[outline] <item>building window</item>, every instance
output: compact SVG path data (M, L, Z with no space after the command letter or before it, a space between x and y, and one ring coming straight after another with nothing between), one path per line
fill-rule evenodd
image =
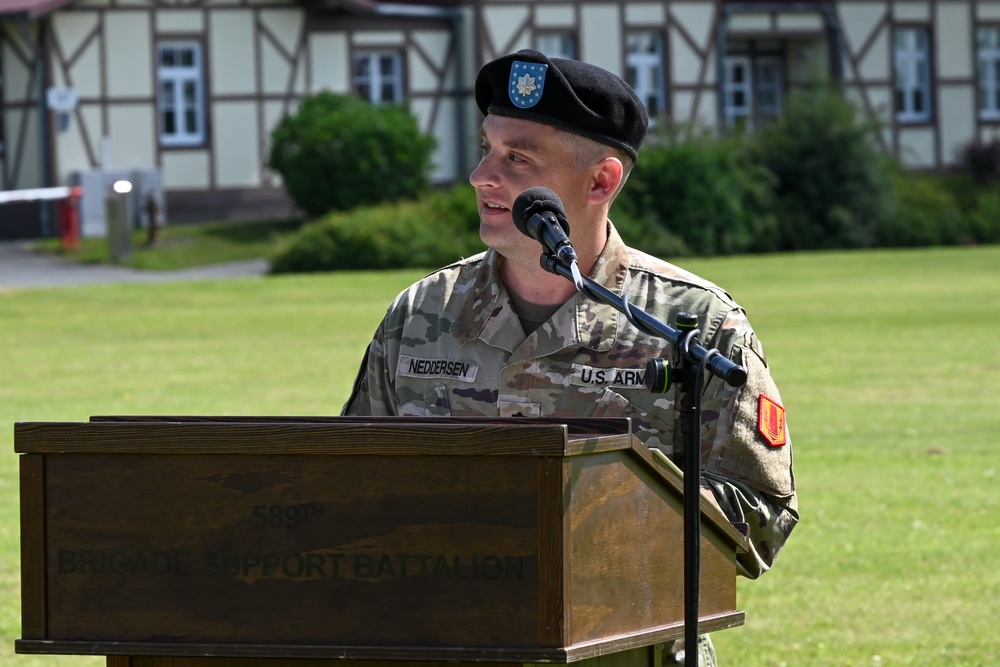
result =
M162 146L182 146L203 145L206 139L205 107L203 93L203 66L201 44L196 42L171 42L158 45L158 64L157 73L159 89L158 107L160 142Z
M393 103L402 102L404 98L403 85L403 71L402 54L394 51L365 51L355 53L353 59L353 81L355 90L359 96L373 103Z
M989 27L977 29L977 42L979 93L979 107L980 117L985 120L1000 120L1000 27Z
M766 123L780 116L783 110L784 80L784 64L782 58L775 56L762 56L757 59L755 71L757 99L756 111L759 122Z
M544 32L536 33L535 40L535 49L551 58L555 58L576 59L575 39L572 33L567 31L560 31L556 32Z
M727 127L736 127L748 130L758 127L779 116L783 112L785 91L784 59L777 55L758 55L727 55L725 59L724 73L725 77L722 87L724 120Z
M927 30L922 28L903 28L897 30L895 36L895 50L896 82L895 87L896 117L899 122L921 122L929 120L931 116L931 108L929 35Z
M735 127L748 128L752 123L753 90L751 72L751 59L747 56L727 56L725 60L725 79L723 84L724 116L725 122L728 127Z
M625 62L626 70L626 80L644 103L650 118L666 113L666 90L663 37L660 33L652 31L636 31L627 33Z

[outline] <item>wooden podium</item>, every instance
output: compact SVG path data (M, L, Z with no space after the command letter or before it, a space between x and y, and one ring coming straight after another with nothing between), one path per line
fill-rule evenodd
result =
M338 664L363 659L363 667L384 663L595 663L649 667L660 643L683 637L682 484L678 470L633 438L629 420L367 418L96 417L85 423L22 423L15 425L15 449L21 455L22 637L15 644L18 653L107 655L109 667L144 666ZM714 505L702 497L700 630L711 631L743 624L744 614L736 609L736 553L747 544Z

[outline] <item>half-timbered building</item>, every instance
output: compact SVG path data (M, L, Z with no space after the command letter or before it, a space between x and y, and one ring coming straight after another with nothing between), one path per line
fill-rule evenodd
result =
M477 160L479 114L471 95L478 66L501 54L528 47L556 56L584 59L623 75L638 91L653 117L717 128L753 128L782 113L790 91L824 82L838 82L864 111L881 123L884 149L912 168L942 168L955 161L956 151L970 140L991 138L1000 126L1000 0L833 0L829 1L621 0L452 0L384 3L373 0L0 0L0 191L75 183L84 173L102 170L154 170L162 181L170 219L187 220L287 214L292 208L267 160L270 130L307 94L325 89L355 93L376 102L406 101L424 130L437 137L434 180L441 183L464 179ZM15 220L0 206L0 239Z

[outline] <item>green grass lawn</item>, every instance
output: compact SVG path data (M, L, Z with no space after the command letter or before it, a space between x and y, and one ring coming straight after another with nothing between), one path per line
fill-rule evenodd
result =
M1000 246L925 250L811 254L682 261L684 266L727 287L746 308L765 345L781 390L794 442L802 521L772 572L757 581L741 581L739 606L747 612L747 625L715 635L722 667L889 665L990 666L1000 664L1000 520L1000 347L994 342L1000 326ZM100 665L99 658L13 656L13 641L20 634L18 488L12 429L15 421L79 421L97 414L335 414L346 399L364 347L391 298L422 271L272 277L216 282L118 285L0 292L0 469L0 665Z

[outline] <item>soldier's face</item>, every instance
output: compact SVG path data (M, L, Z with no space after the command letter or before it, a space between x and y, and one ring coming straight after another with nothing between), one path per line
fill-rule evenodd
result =
M520 233L513 224L511 209L514 201L520 193L531 187L542 186L553 190L564 202L571 230L575 213L586 200L588 178L576 167L576 152L573 143L564 132L543 124L516 118L488 115L482 125L482 159L470 176L470 183L475 187L480 216L480 235L484 243L511 259L516 255L537 259L541 255L538 242Z

